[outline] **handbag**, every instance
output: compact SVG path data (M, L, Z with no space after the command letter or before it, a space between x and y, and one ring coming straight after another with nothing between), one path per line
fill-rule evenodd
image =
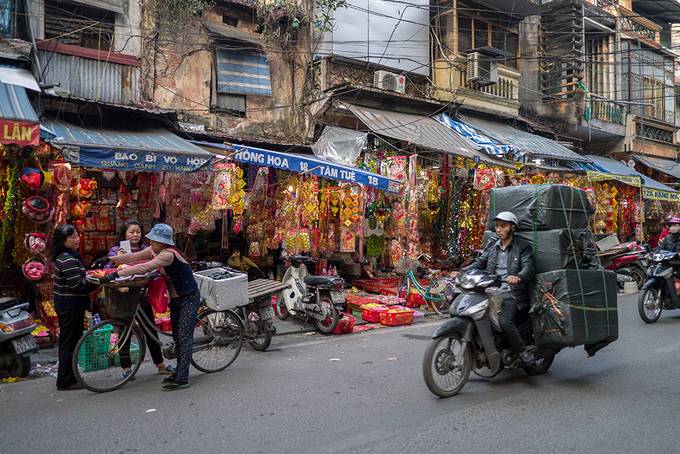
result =
M155 313L163 313L168 312L169 298L166 279L163 275L155 279L148 284L148 300L152 307Z

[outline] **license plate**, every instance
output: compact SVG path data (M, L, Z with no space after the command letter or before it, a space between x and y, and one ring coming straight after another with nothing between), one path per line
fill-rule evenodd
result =
M343 303L345 300L344 292L330 292L331 294L331 298L334 303Z
M274 312L273 308L271 306L260 309L260 317L264 320L268 320L273 318L274 316Z
M22 354L37 349L37 345L35 341L31 335L26 335L12 340L12 343L15 350L16 354Z

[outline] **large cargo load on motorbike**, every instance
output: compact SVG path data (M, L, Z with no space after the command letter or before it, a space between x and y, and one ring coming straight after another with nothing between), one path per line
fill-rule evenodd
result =
M555 230L528 232L515 232L516 236L531 243L533 248L535 270L535 274L564 269L597 269L600 265L597 255L597 250L592 232L585 229L574 230L564 229L555 229ZM498 240L497 234L491 231L484 232L483 244L484 248Z
M538 346L552 348L574 347L583 344L590 356L597 351L618 338L618 319L616 274L610 271L586 270L561 270L536 275L536 284L533 296L531 313L535 341Z
M524 185L493 189L490 195L489 214L487 224L487 230L494 230L493 218L500 212L509 211L515 214L519 219L518 231L528 231L562 229L589 229L589 217L594 213L594 209L590 203L585 191L565 185Z

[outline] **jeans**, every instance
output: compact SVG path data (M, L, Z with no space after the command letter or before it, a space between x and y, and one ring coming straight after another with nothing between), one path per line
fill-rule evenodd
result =
M514 322L514 319L518 311L515 299L510 295L506 295L503 299L502 305L499 314L499 324L506 339L514 351L518 353L522 351L525 346L518 329Z
M59 360L58 363L57 388L64 389L77 383L73 370L72 363L74 352L77 344L84 331L84 310L77 309L64 311L57 309L60 330L58 356Z
M199 292L195 291L187 295L176 298L171 298L169 306L171 319L173 337L177 354L176 383L188 383L189 369L192 353L194 330L196 323L198 309L201 305Z

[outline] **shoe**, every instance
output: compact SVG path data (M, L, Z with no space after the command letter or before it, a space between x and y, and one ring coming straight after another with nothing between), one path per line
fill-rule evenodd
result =
M163 368L158 370L159 375L176 375L176 369L172 365L168 365Z
M56 388L60 391L82 390L86 388L80 383L74 383L74 384L64 387L58 387Z
M126 371L123 371L121 375L123 379L127 378L128 376L132 374L132 371L130 370ZM133 376L128 380L130 381L134 381L136 377L134 376Z
M168 383L161 387L162 391L173 391L181 389L187 388L191 385L187 382L182 383L173 381L169 383Z
M173 383L175 380L177 376L176 377L176 373L172 373L172 374L162 380L162 383L165 384Z

